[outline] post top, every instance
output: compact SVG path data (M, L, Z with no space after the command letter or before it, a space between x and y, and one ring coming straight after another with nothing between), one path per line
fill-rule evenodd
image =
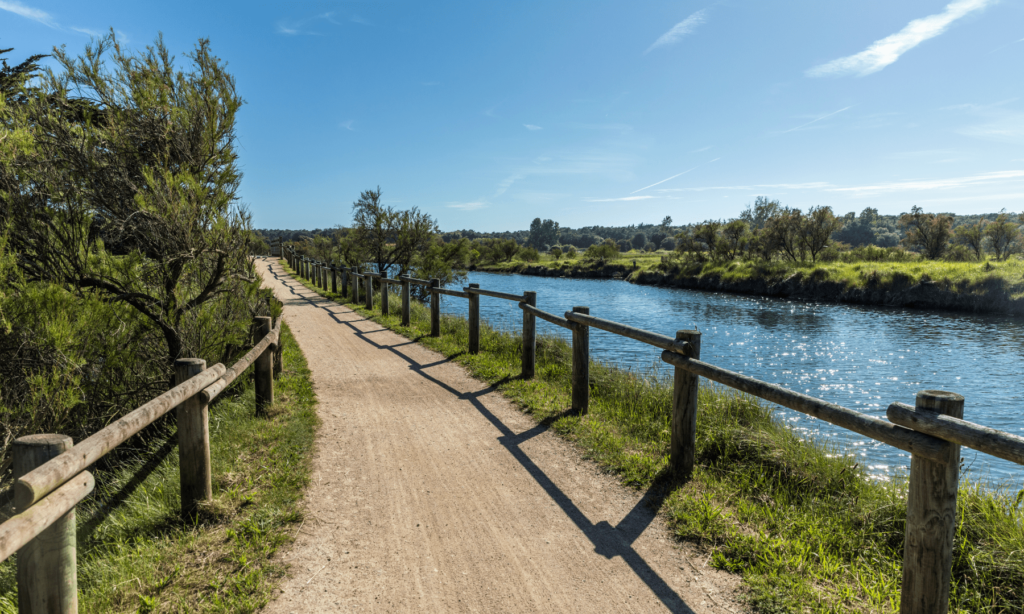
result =
M588 306L574 306L571 310L575 313L580 313L584 314L589 315L590 311Z
M179 358L175 360L175 365L201 365L205 366L206 362L204 359L196 358Z
M676 339L678 340L687 338L693 336L700 336L701 332L698 330L676 330Z
M480 288L480 284L478 283L469 283L468 286L470 288Z
M928 410L958 418L962 418L963 414L964 398L962 395L952 392L937 390L926 390L917 392L916 399L915 408L919 410Z
M57 446L63 449L70 449L73 445L73 441L71 437L63 434L33 434L23 436L18 438L13 442L15 446L36 447L50 447Z
M533 295L534 296L537 294L536 291L524 291L523 294L525 296Z

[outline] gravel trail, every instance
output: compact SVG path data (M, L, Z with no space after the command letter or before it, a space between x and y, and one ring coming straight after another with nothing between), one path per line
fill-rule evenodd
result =
M312 483L305 496L306 518L296 532L296 543L279 554L293 570L264 612L272 613L341 612L681 612L710 613L746 611L737 600L739 579L706 566L706 556L675 543L661 518L650 509L650 495L623 487L568 444L536 423L490 387L440 355L313 293L287 275L276 258L257 261L265 282L285 304L284 317L307 358L313 377L322 425L316 442Z

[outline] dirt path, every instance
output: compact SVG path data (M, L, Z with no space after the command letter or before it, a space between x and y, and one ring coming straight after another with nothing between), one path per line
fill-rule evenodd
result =
M312 483L306 497L307 517L298 531L296 544L281 555L292 565L292 574L265 612L743 612L735 600L738 579L705 566L705 558L674 545L664 523L651 512L647 496L621 486L580 456L572 446L535 424L498 393L437 354L311 292L286 275L277 260L259 260L264 279L285 304L284 316L310 363L323 424L316 445Z

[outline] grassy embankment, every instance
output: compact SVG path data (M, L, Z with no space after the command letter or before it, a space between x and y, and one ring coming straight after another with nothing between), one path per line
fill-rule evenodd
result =
M302 519L299 503L310 474L310 455L318 422L315 410L316 401L306 361L286 325L282 327L284 344L283 370L275 384L275 403L266 419L254 416L254 389L247 371L231 390L210 407L210 431L214 501L203 509L197 523L181 520L176 432L163 424L150 428L145 446L133 452L133 461L122 457L116 468L95 470L98 492L77 507L78 573L81 612L254 612L268 601L272 588L286 572L283 564L271 557L281 546L293 539ZM0 614L17 612L14 557L0 565Z
M778 262L764 263L738 260L727 262L683 262L673 257L663 264L661 257L672 255L668 252L645 254L629 252L604 262L581 259L556 261L544 253L536 264L515 261L477 267L482 271L577 277L620 277L642 283L664 283L758 294L770 291L770 287L787 282L786 295L804 295L810 298L845 300L853 298L856 302L883 303L893 298L891 293L903 291L923 282L934 282L933 291L945 294L933 298L936 305L957 308L957 296L992 299L994 308L1001 311L1007 309L1003 302L1024 300L1024 260L1015 257L1003 262L953 262L912 258L905 261L871 260L847 262ZM962 306L984 310L986 304L968 301ZM922 301L921 296L907 299Z
M528 382L520 379L520 337L482 325L480 355L464 354L469 337L464 318L442 317L442 337L429 338L429 309L414 301L411 327L401 327L399 315L382 316L351 304L359 313L464 365L475 376L494 385L528 413L577 445L601 466L619 475L624 483L640 489L653 488L663 495L660 508L679 538L703 546L711 566L741 573L752 605L758 612L898 612L905 519L906 484L901 478L885 484L868 479L854 459L827 445L803 442L774 417L771 407L747 396L711 385L701 388L695 476L687 485L675 484L666 472L671 400L670 382L651 374L623 370L599 363L592 364L591 412L583 418L565 413L570 397L571 348L558 338L538 338L537 378ZM1018 612L1024 609L1024 532L1021 507L1024 491L986 489L976 484L963 484L959 495L952 612ZM339 295L317 291L345 304Z

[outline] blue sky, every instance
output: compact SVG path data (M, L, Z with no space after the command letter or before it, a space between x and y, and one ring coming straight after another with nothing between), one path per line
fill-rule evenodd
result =
M242 197L260 228L311 228L350 223L351 204L362 190L380 185L387 203L426 210L447 230L470 228L485 231L524 229L534 217L551 218L566 226L656 223L669 214L677 224L735 216L759 194L802 208L829 204L839 213L873 207L892 215L919 205L926 210L966 213L1024 209L1024 0L721 2L319 2L69 2L53 0L0 0L0 47L15 47L14 60L61 44L78 53L93 35L112 28L131 46L146 46L162 31L169 48L180 56L200 37L210 37L214 51L228 62L247 104L239 115Z

